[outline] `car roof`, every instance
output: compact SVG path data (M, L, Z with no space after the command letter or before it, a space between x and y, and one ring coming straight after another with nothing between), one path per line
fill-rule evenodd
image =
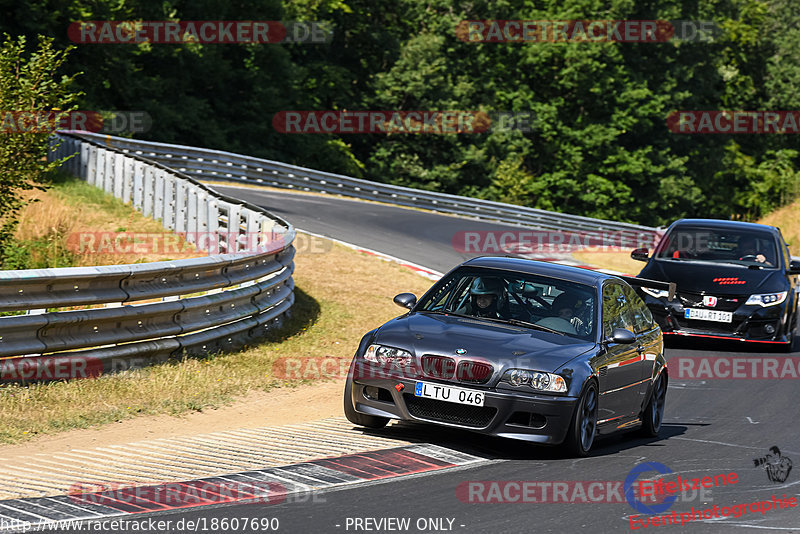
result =
M603 280L617 277L600 272L582 268L522 258L491 256L483 256L468 260L459 266L481 267L507 270L530 274L535 274L552 277L592 286L598 286Z
M774 234L778 234L778 229L773 226L756 223L740 221L734 221L718 219L680 219L671 224L669 229L681 226L698 226L722 229L731 230L754 231L766 231Z

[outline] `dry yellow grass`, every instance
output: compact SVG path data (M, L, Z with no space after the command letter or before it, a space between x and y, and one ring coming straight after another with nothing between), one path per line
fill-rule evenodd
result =
M797 201L771 213L757 222L779 227L780 228L784 238L789 245L795 248L791 251L794 256L800 256L800 201Z
M182 251L180 255L159 253L137 254L115 253L109 247L101 248L98 233L110 236L125 232L156 234L166 236L171 234L158 221L148 218L122 202L94 187L77 179L65 179L58 182L46 192L36 191L27 193L27 198L35 200L22 211L15 237L22 242L40 239L45 236L54 236L48 242L48 246L53 248L47 252L37 249L33 253L50 258L59 258L59 248L73 251L73 266L90 266L159 261L204 255L180 239L180 245L171 249ZM81 236L93 236L96 253L90 246L81 246ZM53 264L56 260L50 260L47 267L64 267L64 264ZM119 246L113 250L123 250Z
M285 339L277 338L240 352L158 366L92 379L20 387L14 386L0 388L0 442L16 442L38 434L99 425L132 417L138 414L176 414L225 405L252 390L266 390L289 383L270 374L272 363L280 357L305 358L310 357L351 359L363 334L402 312L391 300L399 292L410 291L420 295L430 286L431 282L398 265L337 245L330 247L317 243L308 250L329 250L324 253L299 253L296 258L297 303L295 317L287 327L289 334Z

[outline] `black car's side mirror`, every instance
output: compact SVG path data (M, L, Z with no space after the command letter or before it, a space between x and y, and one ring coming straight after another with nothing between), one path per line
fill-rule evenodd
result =
M647 262L649 259L649 250L646 248L636 248L631 253L631 258L638 261L642 261Z
M620 328L615 328L612 332L611 336L605 339L605 343L626 344L633 344L636 340L634 333L626 329Z
M800 260L792 259L789 266L788 273L792 275L796 274L800 274Z
M411 293L402 293L397 295L393 298L393 302L399 306L410 309L414 307L417 301L417 297Z

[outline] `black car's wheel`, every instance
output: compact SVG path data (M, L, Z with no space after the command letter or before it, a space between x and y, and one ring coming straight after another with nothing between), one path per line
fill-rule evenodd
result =
M570 426L566 441L567 450L574 456L582 457L587 456L593 444L596 435L598 406L598 396L596 384L591 380L586 386L576 406Z
M644 411L642 421L643 421L642 432L646 437L657 437L662 425L664 412L667 387L667 381L662 373L657 379L653 387L653 391L649 401Z
M346 381L344 393L344 412L347 419L352 423L369 428L376 429L382 428L386 426L389 420L388 418L374 416L357 412L353 404L352 397L352 389L353 385L352 378L348 377ZM349 374L352 376L352 372Z

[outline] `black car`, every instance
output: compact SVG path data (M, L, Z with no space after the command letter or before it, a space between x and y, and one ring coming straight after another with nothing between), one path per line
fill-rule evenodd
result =
M436 283L419 301L410 292L395 296L394 302L411 310L363 336L353 360L344 393L344 412L352 423L373 428L383 427L391 419L426 422L554 446L565 442L572 454L586 456L597 435L640 426L648 436L657 436L663 417L668 378L661 332L645 304L628 283L619 277L578 268L516 258L482 257L461 264ZM671 285L646 281L634 280L668 290Z
M672 224L657 245L651 258L647 249L635 249L631 258L648 262L639 274L641 278L676 282L678 299L668 302L664 291L652 288L642 288L646 302L665 335L684 335L731 339L749 342L780 344L790 349L797 320L799 262L791 258L788 248L778 228L754 223L701 219L683 219Z

